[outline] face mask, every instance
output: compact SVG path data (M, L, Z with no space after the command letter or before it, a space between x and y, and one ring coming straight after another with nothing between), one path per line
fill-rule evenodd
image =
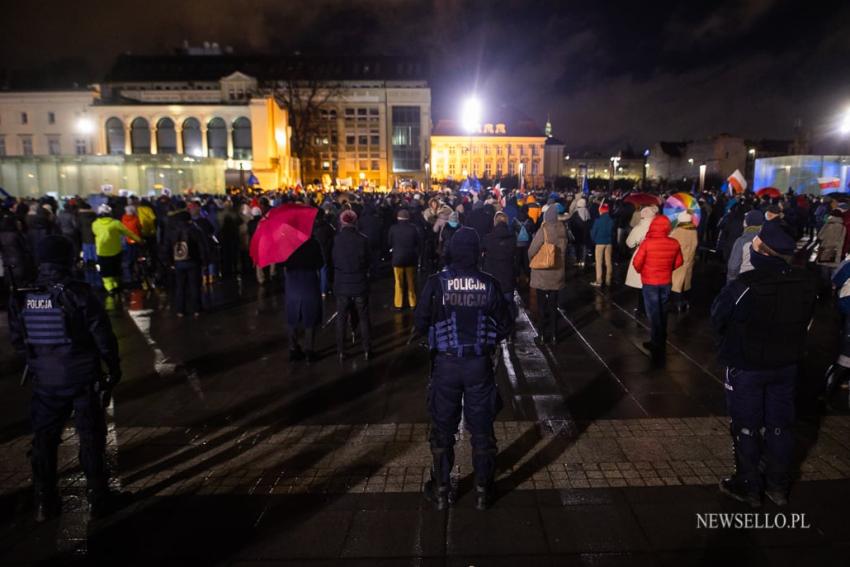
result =
M459 222L457 221L448 221L449 226L453 228L457 228L459 224Z

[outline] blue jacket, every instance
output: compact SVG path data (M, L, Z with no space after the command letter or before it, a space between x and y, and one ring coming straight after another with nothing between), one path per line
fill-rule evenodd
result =
M606 213L599 216L594 222L591 229L591 237L595 245L609 245L613 243L614 222L609 213Z

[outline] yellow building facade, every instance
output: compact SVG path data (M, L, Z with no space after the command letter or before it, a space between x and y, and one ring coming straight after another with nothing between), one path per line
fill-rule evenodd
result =
M468 175L495 180L502 178L522 175L525 186L544 186L544 149L546 138L543 132L538 130L532 121L524 117L512 120L508 118L502 121L486 122L481 124L472 132L463 132L455 121L441 120L434 129L431 138L431 177L435 180L462 180Z

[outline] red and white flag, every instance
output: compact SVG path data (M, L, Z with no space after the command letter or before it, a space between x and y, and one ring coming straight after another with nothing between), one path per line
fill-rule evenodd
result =
M740 194L744 192L747 188L748 184L744 176L740 171L741 170L736 169L728 178L727 180L731 189L734 194Z
M830 189L835 189L840 188L840 179L837 177L819 177L817 180L821 190Z

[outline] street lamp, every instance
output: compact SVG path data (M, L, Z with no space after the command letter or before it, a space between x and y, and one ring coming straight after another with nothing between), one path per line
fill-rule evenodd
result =
M95 132L95 124L90 118L82 117L77 120L76 125L76 129L79 134L89 135Z
M523 176L524 164L523 162L519 162L518 166L519 178L519 190L523 192L524 186L524 180Z
M841 119L839 125L839 133L843 136L847 136L850 132L850 109L846 110Z
M424 165L425 169L426 192L430 192L430 164L427 160Z

